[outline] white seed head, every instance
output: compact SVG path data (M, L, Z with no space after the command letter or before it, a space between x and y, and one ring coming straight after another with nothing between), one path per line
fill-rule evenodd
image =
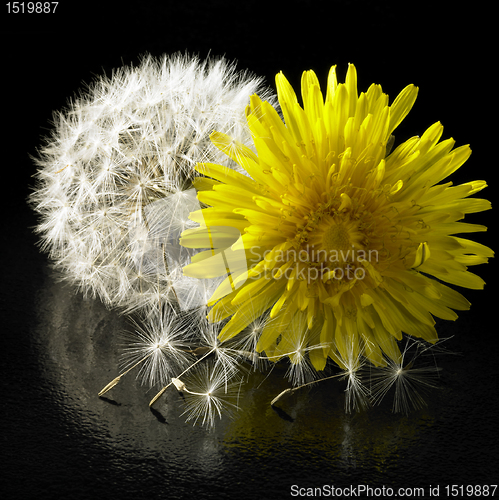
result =
M102 76L80 96L71 101L67 109L54 115L54 130L37 157L36 186L29 200L41 218L37 230L41 237L41 248L48 252L57 267L86 294L99 297L109 306L119 306L131 311L175 299L174 289L177 270L187 262L171 262L168 246L191 223L187 218L192 207L182 194L196 175L194 168L197 162L213 162L236 168L236 164L214 146L208 138L213 131L225 132L251 148L252 143L244 113L251 94L258 93L265 99L275 100L262 85L262 80L244 72L236 72L234 65L223 59L202 61L177 53L158 60L148 56L136 67L125 67L115 71L111 77Z

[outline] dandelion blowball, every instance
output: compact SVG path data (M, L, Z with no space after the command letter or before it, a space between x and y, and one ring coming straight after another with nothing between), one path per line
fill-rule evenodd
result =
M236 147L229 134L218 131L211 135L213 142L243 168L248 176L215 164L198 163L197 171L214 180L212 185L198 193L198 199L210 207L190 215L195 220L204 221L204 227L185 230L180 243L191 249L205 245L204 234L235 228L240 233L224 248L227 262L234 252L246 252L247 267L234 268L211 297L209 319L215 322L229 318L220 334L221 341L235 337L263 314L268 316L255 348L272 360L288 357L295 366L296 380L301 383L300 365L322 371L329 359L352 375L367 360L373 367L398 366L403 359L397 342L406 334L433 344L438 339L434 317L456 320L455 310L468 310L469 302L449 285L481 290L485 282L467 267L484 263L493 255L492 250L458 234L487 230L484 226L462 222L465 214L491 209L490 201L471 197L487 186L480 180L454 186L448 178L470 157L469 146L454 147L453 139L441 140L442 124L434 123L421 137L413 137L389 152L393 132L413 107L419 89L410 84L390 104L380 85L372 84L366 92L358 93L356 69L350 64L344 83L338 83L335 67L331 68L324 96L314 71L304 71L301 86L303 106L282 73L275 77L283 121L271 104L253 94L247 113L256 153L244 146ZM204 261L199 259L184 268L184 274L199 278L220 273L219 262L207 253Z
M244 110L253 92L266 92L260 79L243 72L236 72L235 67L223 59L203 61L178 54L157 60L147 56L137 67L120 68L110 77L101 77L83 94L71 101L67 109L54 115L54 129L36 161L39 167L36 186L30 200L41 218L37 230L41 237L41 245L64 275L86 293L100 297L108 306L122 306L131 310L164 300L178 276L183 262L175 255L168 261L166 248L178 232L188 226L187 215L193 208L191 199L185 199L182 194L196 174L194 167L197 162L216 162L231 168L237 165L210 142L209 136L215 129L229 134L242 143L249 145L251 141L244 116Z

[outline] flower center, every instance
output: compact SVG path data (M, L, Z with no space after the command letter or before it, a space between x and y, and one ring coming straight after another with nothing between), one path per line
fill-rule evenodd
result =
M333 223L331 226L324 231L322 242L323 248L328 252L339 250L349 250L352 246L350 239L349 230L342 224Z

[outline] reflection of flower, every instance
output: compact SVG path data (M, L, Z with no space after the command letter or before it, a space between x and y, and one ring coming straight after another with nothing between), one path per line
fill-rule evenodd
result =
M230 318L221 331L221 340L231 339L267 311L271 311L255 348L272 359L288 356L292 363L302 363L306 354L316 370L323 370L329 357L343 369L349 371L356 358L362 355L376 366L385 366L387 358L399 364L401 355L397 342L404 332L432 343L437 340L433 316L451 320L458 318L454 310L467 310L469 301L442 282L474 289L483 288L484 280L466 270L468 266L484 263L494 254L489 248L454 234L486 230L484 226L459 222L466 214L490 209L489 201L468 197L487 186L483 180L455 186L443 181L464 163L471 152L467 145L453 150L454 140L440 141L443 125L435 123L421 136L407 140L390 153L393 132L414 105L418 89L411 85L405 88L390 106L379 85L373 85L364 93L358 94L356 68L350 64L345 83L338 85L334 66L330 71L325 100L313 71L304 72L302 79L303 108L283 74L277 75L278 96L285 124L271 105L254 95L246 112L257 154L222 132L211 134L213 143L239 164L248 175L211 163L198 164L197 171L214 180L200 184L199 201L211 206L190 215L202 227L184 231L180 244L190 248L206 248L207 237L226 239L225 248L213 248L217 253L246 252L249 271L243 266L233 269L211 298L210 321ZM186 275L200 278L224 274L227 268L205 251L206 259L199 258L183 269ZM243 236L229 238L231 228Z
M108 305L135 309L167 300L172 280L168 274L164 245L180 231L188 227L185 216L179 220L177 211L188 207L181 193L195 175L193 167L197 161L215 161L234 166L208 139L214 128L232 134L246 144L250 138L244 118L244 109L251 93L261 89L260 80L244 73L239 73L223 59L203 62L179 54L156 61L148 56L138 67L119 69L110 78L101 77L86 93L72 102L67 110L54 116L55 130L38 158L37 186L30 200L42 218L37 229L42 238L42 249L47 250L59 269L85 292L98 296ZM166 225L168 234L157 237Z

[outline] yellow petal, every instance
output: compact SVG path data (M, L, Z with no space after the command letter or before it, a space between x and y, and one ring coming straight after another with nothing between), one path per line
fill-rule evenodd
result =
M218 338L222 341L232 338L251 323L262 315L268 308L272 306L278 295L282 293L283 284L279 282L270 282L264 287L261 293L240 305L237 311L230 320L224 327L220 333Z
M418 92L418 88L411 84L402 90L390 107L390 122L388 130L388 135L392 134L398 125L402 122L414 105Z
M230 168L221 165L210 163L198 163L196 166L196 170L200 173L208 177L210 177L219 181L254 193L259 195L259 191L255 182L248 177Z
M411 267L412 268L417 268L426 262L430 256L430 250L429 246L427 242L424 242L420 243L416 252L414 263Z

